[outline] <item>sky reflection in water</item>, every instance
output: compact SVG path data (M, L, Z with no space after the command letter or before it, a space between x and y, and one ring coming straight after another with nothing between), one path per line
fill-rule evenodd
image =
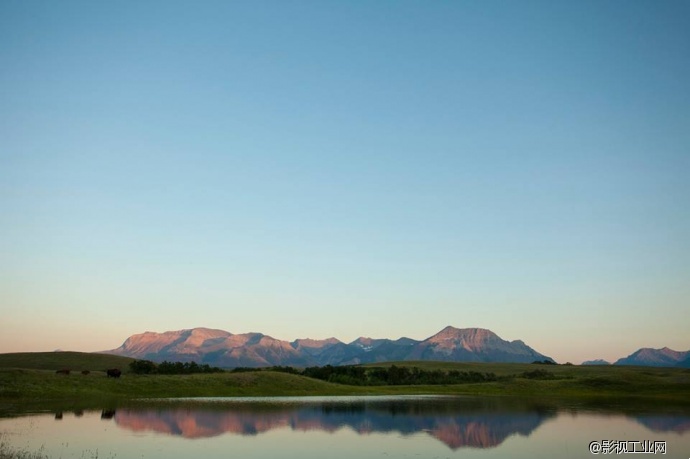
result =
M261 403L245 400L183 404L171 402L136 408L29 416L0 420L0 429L4 440L17 448L35 451L42 447L49 457L143 457L147 458L206 457L282 457L378 458L387 457L592 457L587 446L594 440L654 440L667 442L667 457L687 457L690 453L690 416L655 414L631 415L555 410L538 404L512 400L469 398L409 398L345 398L295 399L266 399Z

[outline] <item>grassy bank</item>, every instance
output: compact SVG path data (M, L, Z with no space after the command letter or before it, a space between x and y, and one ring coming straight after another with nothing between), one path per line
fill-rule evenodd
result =
M2 434L0 432L0 459L48 459L48 456L44 454L42 450L40 451L31 451L19 449L13 447L2 438Z
M501 394L555 396L624 396L674 401L690 404L690 369L625 366L611 366L542 365L505 363L460 363L438 362L399 362L395 365L414 367L429 370L455 370L493 373L499 377L499 382L474 385L466 390L477 390L483 394ZM543 373L545 377L540 377L538 373Z
M458 395L506 395L513 396L569 399L576 403L580 400L598 400L629 405L637 403L672 406L690 407L690 370L684 369L637 367L544 365L524 364L417 362L397 362L396 366L408 366L431 370L494 373L499 379L491 382L439 385L354 386L327 382L298 375L271 371L182 375L145 375L125 374L119 379L107 378L103 368L116 366L125 370L129 360L107 360L122 357L72 353L49 353L41 356L35 355L24 362L0 356L0 412L21 406L49 409L53 406L84 408L142 398L264 396L437 394ZM54 370L67 367L77 370L88 369L91 373L84 375L77 371L69 375L56 374ZM34 368L43 364L47 369ZM1 367L11 361L11 366Z

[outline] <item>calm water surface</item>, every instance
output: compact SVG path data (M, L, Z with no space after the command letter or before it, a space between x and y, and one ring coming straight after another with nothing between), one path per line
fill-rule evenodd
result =
M100 411L35 413L0 419L2 440L13 449L43 453L50 458L278 458L507 458L588 458L607 456L690 458L690 412L660 413L648 410L628 415L619 410L547 405L540 402L498 398L438 397L339 397L182 399L149 401L135 407L108 408ZM590 442L614 441L618 448L611 454L591 454ZM619 454L620 447L640 451L650 447L642 441L665 442L665 456L657 443L656 453Z

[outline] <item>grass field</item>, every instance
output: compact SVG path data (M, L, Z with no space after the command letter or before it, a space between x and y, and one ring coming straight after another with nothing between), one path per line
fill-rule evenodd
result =
M291 374L269 371L184 375L138 375L124 373L120 379L107 378L104 369L115 367L126 370L130 359L116 356L67 352L8 354L0 355L0 413L20 409L49 409L54 406L86 408L143 398L193 397L342 395L433 394L511 396L567 399L574 401L630 404L651 404L655 406L690 407L690 369L612 366L572 366L493 363L397 362L397 366L414 366L427 370L494 372L499 378L492 382L444 385L386 386L352 386L336 384ZM549 372L549 379L532 379L521 376L537 369ZM70 368L75 371L69 375L56 374L55 369ZM91 370L88 375L80 374L82 369ZM378 364L374 366L386 366L391 364Z
M48 352L14 353L0 354L0 369L14 368L29 369L52 370L70 369L75 372L80 372L84 370L95 371L103 371L110 368L118 368L125 372L127 371L129 363L136 359L108 354L73 352L61 351L59 352Z
M658 403L679 404L690 406L690 369L625 366L603 366L545 365L506 363L462 363L440 362L396 362L397 366L408 366L431 370L435 369L486 372L495 373L500 379L496 382L455 386L458 393L484 395L510 395L552 397L598 397L644 399ZM542 370L553 375L553 379L544 380L523 378L521 374Z

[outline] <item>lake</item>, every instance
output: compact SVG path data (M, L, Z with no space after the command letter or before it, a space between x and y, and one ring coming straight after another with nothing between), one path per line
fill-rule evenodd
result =
M55 411L48 413L20 413L0 419L0 434L4 450L38 453L50 458L332 458L548 458L588 458L605 455L641 454L680 458L690 458L690 414L685 410L632 409L624 404L611 404L602 408L598 402L574 404L498 397L377 396L373 397L290 397L145 400L125 406L82 411Z

